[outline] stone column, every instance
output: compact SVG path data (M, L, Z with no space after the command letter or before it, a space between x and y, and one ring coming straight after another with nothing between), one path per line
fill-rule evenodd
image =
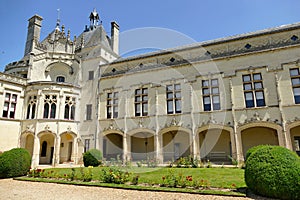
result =
M52 165L55 166L57 166L59 164L60 160L60 146L61 140L60 136L57 136L54 143L54 156L52 161Z
M234 92L233 88L232 77L229 77L229 82L230 94L230 98L232 113L231 111L233 123L233 131L234 139L236 150L236 156L233 156L239 163L244 161L244 157L243 159L241 144L242 145L241 137L241 133L242 132L238 131L237 123L238 125L238 120L236 119L235 106L233 101L234 97ZM233 150L232 152L234 152Z
M236 158L239 163L245 162L244 161L244 159L242 146L241 131L236 129L235 135L235 139L236 145L237 154Z
M156 158L159 163L163 163L163 148L162 135L158 134L158 131L155 136L155 140L156 146L155 145L156 151Z
M32 159L31 167L34 168L38 166L39 164L40 148L40 141L39 137L35 135L34 138L33 152Z
M78 147L79 143L78 140L79 138L77 137L73 139L73 144L72 151L71 160L75 163L77 163L78 153ZM103 152L102 150L101 152Z
M197 134L197 132L193 130L193 158L196 159L200 160L201 159L200 155L200 151L199 138L199 134Z
M124 133L123 136L123 162L126 162L128 158L128 154L127 156L128 152L128 146L127 137L127 133Z

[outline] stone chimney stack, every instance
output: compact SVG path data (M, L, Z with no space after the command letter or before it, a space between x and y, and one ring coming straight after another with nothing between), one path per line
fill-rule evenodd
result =
M111 46L113 51L117 54L119 54L119 25L114 21L112 22L111 23Z
M41 16L35 15L29 19L27 37L25 49L24 56L31 52L34 49L35 41L38 42L40 41L40 38L41 26L43 18Z

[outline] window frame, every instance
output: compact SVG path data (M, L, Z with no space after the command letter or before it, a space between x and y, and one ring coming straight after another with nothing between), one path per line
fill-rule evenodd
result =
M86 104L86 121L88 121L92 120L92 112L93 108L92 110L92 104Z
M167 110L167 114L177 114L182 113L182 101L181 88L181 84L179 83L173 83L175 84L170 84L166 85L166 98Z
M251 74L246 74L242 75L243 89L245 106L246 108L250 108L265 107L266 105L263 82L263 78L261 73L249 73ZM251 98L248 97L250 97L249 95L251 94ZM260 93L262 95L257 95ZM262 97L263 98L258 98L258 97ZM259 76L259 78L256 77ZM256 86L260 85L259 86L259 87Z
M148 111L149 105L148 107L149 101L149 96L148 98L149 90L148 88L140 88L135 90L134 103L135 115L136 117L141 116L148 116Z
M119 99L119 92L108 92L106 98L106 117L107 119L111 119L118 118Z
M65 98L64 115L64 119L67 120L75 120L75 116L76 102L76 98L71 96L66 96Z
M3 118L14 119L15 119L16 110L18 95L13 93L6 92L4 96L4 100L2 116ZM7 103L7 110L5 110L5 106Z
M60 75L56 77L56 82L59 83L65 83L66 78L65 77L65 76ZM60 80L61 79L63 80Z
M88 80L94 80L94 71L88 71Z
M210 79L202 80L202 94L203 110L206 111L212 111L221 110L221 102L219 84L219 79L217 78L214 78ZM215 102L215 98L218 98L218 102ZM214 83L215 81L216 83L216 84ZM208 102L210 103L207 103Z
M294 95L296 94L295 89L300 90L300 73L299 68L290 68L289 71L290 77L291 79L292 91L294 98L294 104L300 104L300 95ZM292 71L296 70L297 70L297 74L292 74ZM293 80L298 80L298 85L297 82L293 82Z
M54 119L56 118L57 106L57 95L55 94L46 94L44 100L44 105L43 118L46 119Z
M85 139L84 142L84 152L86 152L90 150L90 139Z
M37 96L35 95L31 95L33 96L29 96L27 109L26 118L27 119L34 119L36 114L37 98Z

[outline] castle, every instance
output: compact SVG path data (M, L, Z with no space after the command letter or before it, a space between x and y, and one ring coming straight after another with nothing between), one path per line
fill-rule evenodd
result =
M99 13L95 10L90 13L90 24L78 37L70 38L70 31L66 31L58 19L55 29L45 39L39 40L42 26L42 17L35 15L29 19L27 38L25 46L24 57L19 61L8 64L0 75L0 108L2 112L0 118L0 151L5 151L15 147L27 148L32 156L32 167L44 164L58 165L62 163L71 162L77 164L82 162L82 153L92 148L100 149L107 160L120 158L124 161L136 161L153 159L160 163L164 163L186 156L191 156L198 159L224 163L235 159L242 162L248 149L259 144L281 145L300 154L300 119L298 115L300 105L300 23L291 24L264 30L194 44L125 58L119 57L119 25L115 22L111 22L111 34L107 35L100 21Z

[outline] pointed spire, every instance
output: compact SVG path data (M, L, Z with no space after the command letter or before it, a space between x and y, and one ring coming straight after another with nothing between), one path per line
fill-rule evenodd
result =
M55 29L59 31L60 29L60 10L58 7L57 12L57 17L56 28Z

